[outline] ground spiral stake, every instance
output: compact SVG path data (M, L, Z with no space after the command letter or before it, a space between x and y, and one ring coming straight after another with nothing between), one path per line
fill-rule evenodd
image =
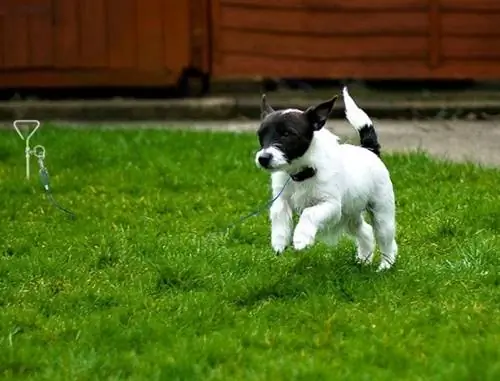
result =
M25 142L26 177L29 181L30 178L30 162L31 156L36 156L39 167L39 173L40 181L51 204L59 210L67 214L72 220L76 217L74 213L60 205L53 196L50 185L50 179L48 171L45 165L45 161L46 151L44 147L40 145L36 145L32 150L30 146L30 140L31 138L39 128L41 124L38 120L17 120L13 122L14 128L22 140L26 141ZM26 137L22 134L21 128L24 124L28 126L28 133ZM29 125L33 125L35 126L31 132L29 132Z

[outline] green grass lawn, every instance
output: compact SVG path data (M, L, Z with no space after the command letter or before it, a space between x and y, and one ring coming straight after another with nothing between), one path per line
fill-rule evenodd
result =
M375 267L359 267L354 260L354 245L346 239L333 249L320 243L304 252L289 251L277 258L270 249L268 213L252 218L226 235L223 228L268 200L268 176L254 166L255 136L205 132L60 130L46 126L37 134L34 143L45 145L55 198L78 215L74 222L48 204L35 176L29 183L24 177L23 143L13 131L0 131L0 374L6 379L53 380L389 380L500 380L500 171L436 161L422 154L385 156L397 193L400 256L396 266L387 273L375 273Z

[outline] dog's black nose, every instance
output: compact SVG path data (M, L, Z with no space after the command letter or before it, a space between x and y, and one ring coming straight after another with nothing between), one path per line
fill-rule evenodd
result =
M265 168L268 168L272 158L272 155L269 153L263 153L259 156L258 160L260 165Z

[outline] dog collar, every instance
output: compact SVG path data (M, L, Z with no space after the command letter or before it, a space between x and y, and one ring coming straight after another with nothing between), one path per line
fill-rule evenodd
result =
M296 182L301 182L308 179L313 177L316 173L315 169L311 167L306 167L300 171L299 172L292 175L291 176L292 180Z

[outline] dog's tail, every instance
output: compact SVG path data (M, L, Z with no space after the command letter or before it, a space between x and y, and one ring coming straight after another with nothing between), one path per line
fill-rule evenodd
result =
M348 92L347 85L343 89L343 96L345 107L345 114L348 121L356 130L359 134L361 147L365 148L373 152L380 157L380 153L381 147L378 141L378 138L372 121L366 113L366 112L359 108Z

